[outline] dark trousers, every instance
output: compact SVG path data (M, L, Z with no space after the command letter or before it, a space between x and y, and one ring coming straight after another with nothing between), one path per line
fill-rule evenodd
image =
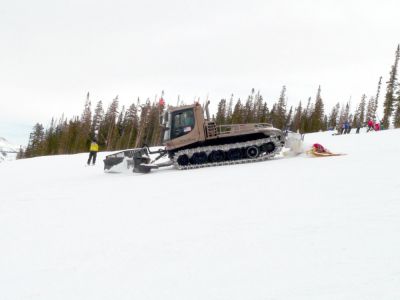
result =
M91 161L93 158L93 165L95 164L97 155L97 151L90 151L89 158L87 162L87 163L89 166Z

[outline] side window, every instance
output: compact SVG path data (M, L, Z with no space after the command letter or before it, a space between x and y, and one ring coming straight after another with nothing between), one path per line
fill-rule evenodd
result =
M173 113L172 120L172 127L171 138L176 138L180 136L184 135L192 131L193 129L195 124L194 115L193 109L189 109L182 111Z

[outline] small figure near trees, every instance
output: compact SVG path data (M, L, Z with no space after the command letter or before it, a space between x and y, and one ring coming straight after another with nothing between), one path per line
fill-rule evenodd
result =
M372 131L370 130L374 130L374 123L372 119L369 119L367 124L368 126L367 132Z
M90 146L90 150L89 157L87 163L89 166L92 160L92 164L95 165L96 161L97 154L98 150L98 146L97 141L96 139L93 139Z
M356 124L356 129L357 127L356 132L356 134L359 134L360 133L360 129L362 125L361 126L361 122L359 119Z
M344 134L345 132L345 124L344 122L341 126L341 129L340 134Z
M348 134L350 134L352 127L351 123L348 121L347 135Z
M344 124L344 134L349 134L351 129L349 122L349 121L346 120Z

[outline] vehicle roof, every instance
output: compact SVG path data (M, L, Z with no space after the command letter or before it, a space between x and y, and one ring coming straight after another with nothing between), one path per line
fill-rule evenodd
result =
M168 107L168 111L171 112L178 111L190 108L193 108L197 106L201 106L200 105L199 103L194 103L194 104L178 106L174 107L172 106Z

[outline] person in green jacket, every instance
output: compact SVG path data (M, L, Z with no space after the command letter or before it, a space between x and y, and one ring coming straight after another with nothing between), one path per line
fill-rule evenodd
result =
M89 166L91 162L92 159L92 164L95 165L98 149L98 145L96 140L95 139L91 141L89 157L87 163Z

